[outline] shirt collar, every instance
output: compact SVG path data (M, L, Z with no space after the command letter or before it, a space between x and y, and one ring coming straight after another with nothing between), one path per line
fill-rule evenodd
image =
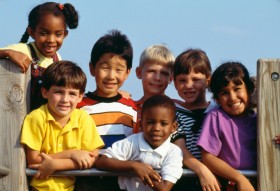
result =
M152 148L145 139L143 133L138 133L141 135L138 137L139 147L140 151L153 152L157 153L158 154L162 157L164 157L167 153L170 147L170 137L161 145L155 149Z

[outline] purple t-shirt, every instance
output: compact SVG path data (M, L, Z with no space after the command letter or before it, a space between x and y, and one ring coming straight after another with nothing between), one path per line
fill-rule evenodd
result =
M240 117L230 116L226 113L220 107L215 109L208 113L204 121L202 131L197 143L197 145L201 147L208 152L216 156L228 164L235 169L242 170L251 170L256 169L257 150L256 145L257 145L256 132L257 132L256 125L256 114L253 112L244 117Z

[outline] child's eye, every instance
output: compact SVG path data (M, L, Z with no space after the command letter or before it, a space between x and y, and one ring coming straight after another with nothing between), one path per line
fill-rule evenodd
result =
M60 37L64 34L60 33L56 33L57 38L58 37Z
M163 127L168 125L168 123L166 122L162 122L161 124Z
M43 31L39 33L41 34L39 35L45 36L47 33L45 31Z
M169 76L169 73L167 72L161 72L161 74L165 76Z

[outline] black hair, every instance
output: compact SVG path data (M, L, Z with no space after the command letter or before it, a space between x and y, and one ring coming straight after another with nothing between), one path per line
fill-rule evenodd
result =
M173 76L175 80L177 76L181 74L188 74L192 71L190 70L194 70L195 73L200 73L204 74L207 78L211 76L211 71L212 71L210 62L206 54L203 50L197 49L188 49L176 57L175 62L173 66Z
M48 2L38 5L31 10L28 17L28 25L27 29L29 26L34 31L36 27L39 22L40 22L41 16L47 13L50 13L58 17L62 16L65 20L66 26L67 26L71 29L73 29L77 28L78 24L79 16L73 5L69 3L61 4L53 2ZM25 43L28 41L29 35L26 29L20 41L21 43Z
M43 74L42 79L42 87L48 90L53 86L58 86L67 87L75 89L79 89L80 93L84 93L85 91L87 81L86 76L82 69L76 64L70 61L62 60L57 62L56 62L51 65L47 67Z
M102 56L103 55L107 53L112 53L118 55L126 61L127 67L130 70L132 66L133 52L132 46L126 35L122 34L120 31L116 30L110 30L109 33L99 38L92 48L91 55L90 63L95 67L95 66L98 61Z
M172 99L165 95L155 95L148 98L148 99L144 101L141 112L141 117L143 117L143 115L147 109L153 108L156 107L160 107L168 109L172 112L172 116L171 116L174 122L176 119L176 108L175 104Z
M218 95L222 89L223 88L227 86L231 81L236 85L241 85L243 82L245 85L247 90L250 95L254 92L254 84L251 78L250 77L249 73L245 66L239 62L226 62L222 64L213 72L209 86L210 90L213 94L213 96L216 100L218 97Z

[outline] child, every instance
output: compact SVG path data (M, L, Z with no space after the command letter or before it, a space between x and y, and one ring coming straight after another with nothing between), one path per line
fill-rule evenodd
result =
M91 60L89 64L90 74L95 77L96 89L92 92L86 93L82 101L77 107L88 112L95 121L98 131L102 138L106 146L101 151L106 148L111 146L116 141L123 139L132 134L136 124L137 113L137 109L133 100L125 98L118 92L119 88L123 85L124 81L128 78L132 65L133 52L131 44L126 35L117 30L112 30L107 34L98 39L98 40L94 45L91 54ZM113 184L117 185L117 177L80 177L77 182L79 189L84 191L93 187L98 190L99 185L101 190L107 190L106 186L109 186L108 190L113 190Z
M175 59L172 53L166 46L162 45L154 45L145 49L140 56L140 60L139 65L136 69L136 74L138 78L142 80L142 85L144 94L142 98L136 102L138 110L137 122L137 126L133 133L141 132L142 130L140 126L141 112L142 105L145 100L151 96L156 95L164 95L166 89L168 85L172 80L172 67Z
M220 106L208 113L205 119L200 137L197 143L202 149L202 161L212 172L226 180L227 181L221 180L223 190L228 186L235 184L235 190L254 190L254 188L248 179L237 170L251 170L256 169L256 161L257 157L256 152L256 115L254 111L250 109L250 97L254 90L254 85L245 66L238 62L227 62L219 66L214 72L210 84L210 89L213 94L213 97ZM229 180L232 184L227 184Z
M105 146L98 133L94 122L90 116L84 111L75 108L77 103L81 101L85 90L86 82L86 77L80 67L69 61L60 61L53 64L46 69L42 77L42 96L47 99L48 103L33 111L27 115L24 121L21 138L21 142L25 147L27 162L30 168L38 169L37 174L32 178L31 185L34 190L74 190L74 185L75 177L56 176L50 177L52 173L59 170L82 169L90 168L95 165L100 147Z
M211 67L210 62L205 52L199 49L190 49L181 53L176 59L173 68L174 84L179 95L185 102L177 101L175 99L177 111L176 113L178 124L178 131L172 135L172 142L181 148L183 152L183 162L184 166L192 170L197 174L198 178L191 178L189 177L180 179L174 187L174 190L185 190L187 185L188 190L198 191L199 190L219 190L219 185L215 177L211 172L201 161L201 155L200 148L195 145L200 134L202 122L207 112L208 112L216 106L206 100L206 90L208 87L211 75Z
M130 191L135 190L170 190L175 182L179 179L182 174L182 154L180 149L170 142L170 134L176 130L177 126L175 113L176 109L173 101L168 97L164 95L156 95L148 98L144 103L142 109L142 118L141 122L143 127L143 131L144 132L132 135L123 140L114 143L111 147L107 148L105 153L98 161L96 165L97 169L116 171L125 171L134 172L137 176L127 177L119 177L119 184L120 188ZM160 174L156 171L154 169L160 169Z
M0 49L0 58L8 58L12 61L17 64L19 69L24 73L26 72L31 63L31 110L38 108L42 104L47 102L42 98L41 93L42 74L45 68L56 61L61 60L60 56L57 52L62 45L64 39L68 34L67 26L71 29L75 29L78 25L78 14L73 6L70 3L62 4L51 2L46 2L33 8L29 14L28 21L28 25L23 35L19 44L16 44ZM29 36L33 38L34 42L27 44Z

